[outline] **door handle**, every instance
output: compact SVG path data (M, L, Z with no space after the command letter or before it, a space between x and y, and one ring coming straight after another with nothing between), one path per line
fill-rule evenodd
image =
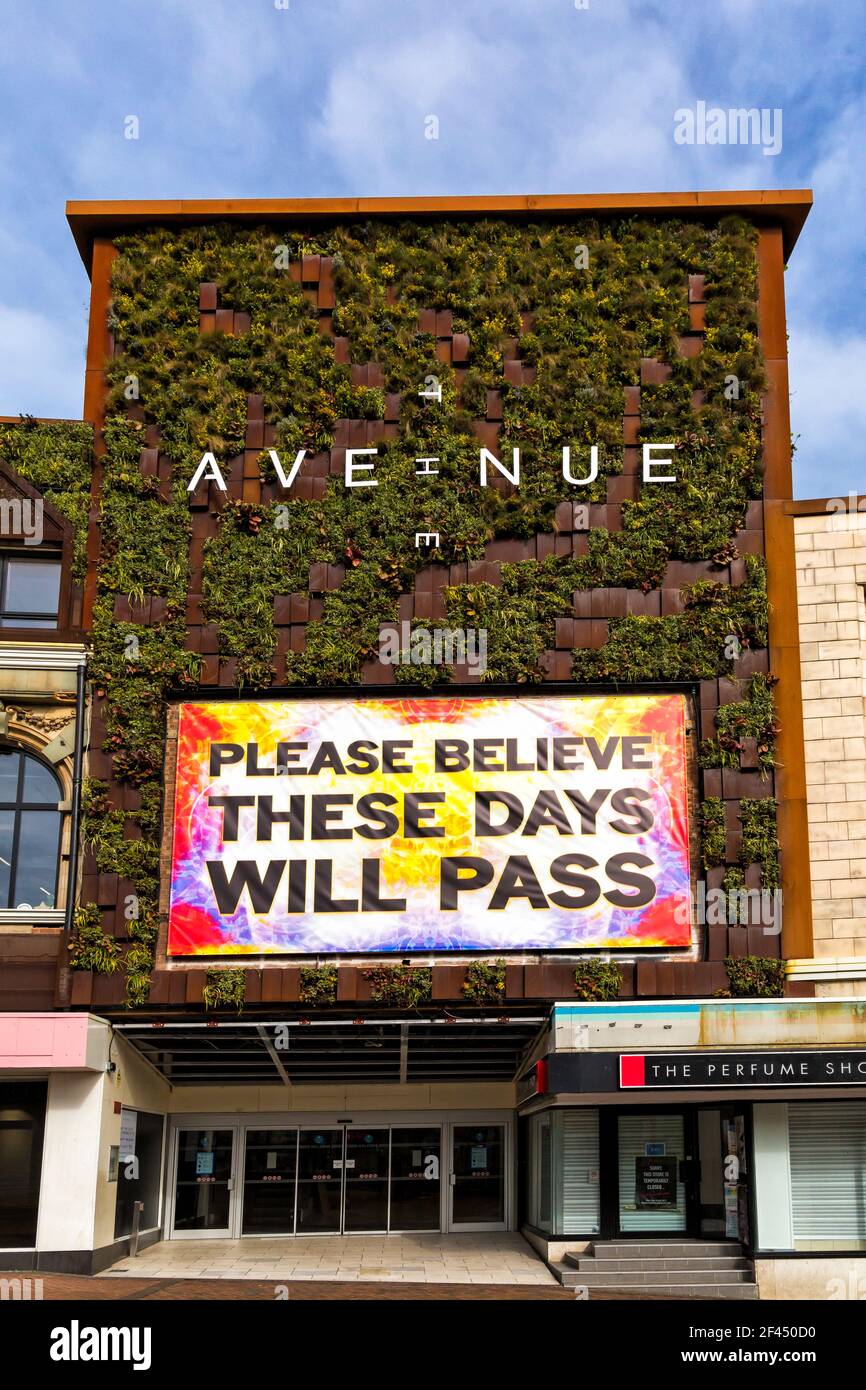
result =
M227 1179L227 1190L232 1191L234 1184L234 1180L232 1176Z

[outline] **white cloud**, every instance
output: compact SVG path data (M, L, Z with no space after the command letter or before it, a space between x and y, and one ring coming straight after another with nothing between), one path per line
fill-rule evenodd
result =
M81 418L83 392L85 325L77 326L42 313L14 308L0 304L0 381L2 388L0 415L26 414L64 418Z
M311 129L313 141L341 170L355 193L383 194L395 191L438 191L430 177L443 179L447 168L449 186L458 190L466 164L490 119L486 93L513 80L517 55L508 43L499 43L492 54L465 30L433 29L385 48L374 42L355 49L332 69L320 118ZM438 140L425 139L425 118L432 115L440 120Z
M853 171L866 123L866 101L866 97L845 106L833 122L821 132L819 148L809 175L809 183L814 193L814 205L792 258L789 289L792 301L827 320L841 308L848 310L852 303L848 285L854 264L863 255L863 228L866 217L866 182ZM836 299L842 291L841 305Z
M866 462L863 457L866 438L866 393L862 390L866 375L866 337L855 334L843 337L795 323L791 330L790 357L792 432L797 442L797 451L794 457L794 493L800 497L821 497L866 488Z
M429 20L426 28L383 47L375 34L332 65L320 116L309 133L315 148L338 167L354 193L564 191L650 188L685 175L685 162L673 140L674 95L686 85L678 57L651 26L637 35L632 27L607 26L603 44L589 45L579 16L563 44L551 33L544 44L513 29L499 33L494 43L467 24L449 27ZM432 114L440 120L439 140L425 139L424 118ZM634 78L634 49L640 45L640 82Z
M798 493L842 491L866 478L857 453L866 421L859 405L866 347L861 302L866 189L857 161L866 119L858 6L788 0L771 15L762 0L690 0L687 24L662 0L593 0L585 12L558 0L291 0L289 9L216 0L178 6L175 0L45 1L40 9L5 4L7 48L0 56L0 184L7 234L0 233L0 413L79 414L85 322L79 303L85 283L62 221L64 197L206 197L638 191L814 185L816 202L788 271L793 428L802 435L795 465ZM781 106L784 111L784 151L771 160L754 147L681 147L673 142L673 112L700 99L721 105ZM141 115L142 139L123 140L123 116ZM424 117L440 117L440 140L424 139Z

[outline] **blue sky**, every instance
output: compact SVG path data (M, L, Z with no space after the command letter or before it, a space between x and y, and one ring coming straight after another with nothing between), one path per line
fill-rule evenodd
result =
M816 201L787 275L796 496L825 496L866 488L866 320L862 282L866 272L864 132L866 128L866 9L856 0L590 0L585 10L568 0L228 0L0 0L0 414L80 415L88 283L64 219L65 199L631 191L812 186ZM782 108L782 150L767 157L758 146L678 145L674 139L674 111L702 101L709 106ZM139 140L124 139L124 119L139 117ZM439 118L439 140L424 139L425 117Z

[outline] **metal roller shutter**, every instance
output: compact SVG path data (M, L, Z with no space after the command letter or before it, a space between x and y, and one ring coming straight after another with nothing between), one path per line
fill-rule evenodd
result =
M562 1200L563 1234L591 1234L599 1231L599 1188L598 1176L599 1162L598 1111L594 1109L563 1110L562 1145Z
M792 1216L794 1240L866 1240L866 1102L792 1103L788 1107Z

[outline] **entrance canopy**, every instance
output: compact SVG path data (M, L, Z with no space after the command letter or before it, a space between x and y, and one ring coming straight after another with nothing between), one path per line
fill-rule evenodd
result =
M392 1082L507 1081L514 1079L542 1027L547 1025L547 1016L444 1016L439 1017L215 1022L132 1022L113 1025L171 1085L305 1084Z

